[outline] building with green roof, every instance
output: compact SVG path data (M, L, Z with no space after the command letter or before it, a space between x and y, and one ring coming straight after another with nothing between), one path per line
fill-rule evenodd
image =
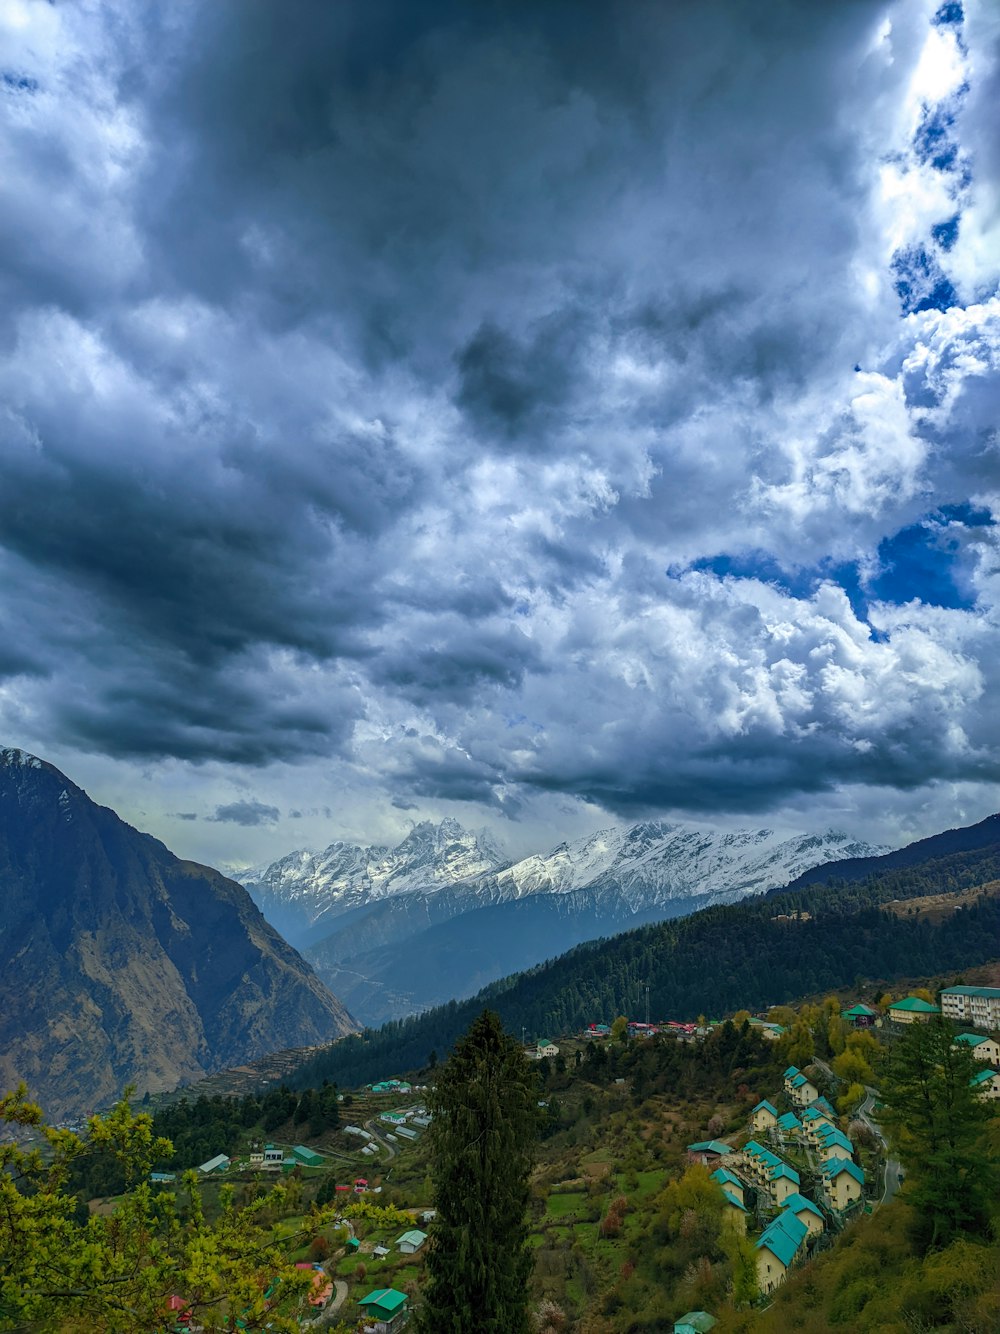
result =
M411 1229L403 1234L397 1241L397 1246L401 1253L408 1254L414 1253L422 1247L427 1239L427 1233L418 1229Z
M970 1022L977 1028L1000 1030L1000 988L973 986L957 986L943 989L940 993L940 1000L943 1012L948 1018Z
M810 1233L817 1234L823 1231L825 1227L825 1220L822 1212L816 1204L797 1192L788 1196L783 1203L783 1210L790 1212L802 1222Z
M404 1293L391 1288L374 1290L366 1296L358 1300L358 1305L364 1309L366 1316L379 1322L381 1327L380 1334L393 1334L405 1324L408 1316L408 1296Z
M849 1159L839 1157L828 1160L822 1167L827 1196L832 1207L841 1212L861 1199L864 1180L864 1172Z
M925 1021L934 1015L942 1014L941 1008L918 997L910 996L890 1004L888 1011L889 1018L894 1022L902 1024Z
M752 1110L750 1117L751 1128L755 1131L765 1131L777 1123L779 1113L776 1107L769 1101L765 1099L759 1102Z
M1000 1065L1000 1043L994 1038L986 1034L962 1033L955 1038L955 1045L965 1046L969 1048L977 1060L985 1061L994 1065Z
M762 1294L772 1292L782 1281L808 1234L807 1226L797 1218L795 1214L784 1211L770 1223L755 1244L757 1255L758 1285Z
M711 1140L693 1143L687 1146L687 1153L692 1160L701 1162L707 1165L719 1157L732 1153L732 1147L720 1141Z
M673 1326L673 1334L706 1334L714 1328L717 1323L717 1319L705 1311L695 1311L684 1314Z
M316 1167L322 1166L324 1162L324 1158L319 1154L305 1146L301 1145L295 1145L291 1151L293 1158L303 1165L307 1166Z
M745 1188L743 1182L733 1173L724 1167L720 1167L711 1173L710 1179L724 1188L731 1188L739 1191L742 1198L742 1193Z
M990 1069L985 1069L973 1076L969 1084L976 1092L980 1098L991 1100L1000 1099L1000 1073Z

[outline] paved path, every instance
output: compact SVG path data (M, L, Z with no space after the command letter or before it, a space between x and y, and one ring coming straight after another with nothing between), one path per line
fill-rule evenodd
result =
M323 1310L313 1320L304 1322L303 1328L318 1329L333 1322L334 1318L348 1296L348 1284L342 1280L333 1279L335 1290L334 1296Z
M880 1204L888 1204L898 1192L901 1178L901 1167L898 1159L890 1155L886 1139L878 1123L874 1118L874 1105L878 1090L866 1086L866 1096L856 1115L872 1132L882 1146L886 1156L884 1187Z
M383 1137L383 1133L374 1119L370 1119L364 1122L364 1126L375 1138L381 1147L386 1150L389 1158L394 1158L397 1152L394 1146L387 1140Z

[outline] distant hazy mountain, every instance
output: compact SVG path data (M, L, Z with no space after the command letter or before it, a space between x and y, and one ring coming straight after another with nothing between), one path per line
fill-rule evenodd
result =
M940 858L994 847L1000 840L1000 813L992 815L972 826L951 829L915 842L897 850L873 856L853 853L846 854L843 858L803 871L789 887L797 888L816 883L824 883L829 880L849 882L929 863Z
M349 1014L300 957L264 919L242 887L212 869L176 859L159 841L128 826L112 811L99 806L54 767L19 750L0 750L0 1085L10 1088L22 1078L51 1115L76 1116L117 1096L126 1083L136 1082L139 1092L175 1087L178 1082L285 1047L328 1041L356 1027Z
M508 865L488 835L470 833L451 819L439 825L420 824L396 849L361 848L339 842L321 854L294 853L245 882L267 917L305 949L309 960L363 1022L375 1023L476 991L484 983L550 958L584 940L690 912L714 902L730 902L783 885L809 867L836 858L866 856L882 851L838 833L785 837L768 830L725 832L699 830L663 821L612 828Z

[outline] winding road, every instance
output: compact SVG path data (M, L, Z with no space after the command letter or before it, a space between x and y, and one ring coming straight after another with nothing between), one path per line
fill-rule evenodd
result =
M383 1138L383 1133L374 1119L369 1119L364 1122L364 1128L370 1132L382 1148L386 1150L389 1158L395 1158L397 1151L394 1146L387 1139Z
M898 1159L890 1155L888 1144L880 1126L874 1118L874 1108L878 1090L865 1086L866 1097L856 1113L857 1118L867 1126L880 1143L885 1153L885 1170L884 1189L879 1204L888 1204L898 1192L901 1179L901 1166Z

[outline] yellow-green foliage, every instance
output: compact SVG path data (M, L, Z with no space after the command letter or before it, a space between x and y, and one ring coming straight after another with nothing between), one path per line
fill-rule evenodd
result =
M831 1330L854 1334L910 1334L915 1330L937 1330L944 1334L990 1334L1000 1328L1000 1246L994 1240L963 1238L921 1259L912 1248L913 1212L902 1203L897 1203L852 1226L832 1250L793 1272L775 1295L773 1304L766 1312L722 1312L717 1334L745 1331L749 1334L824 1334Z
M392 1204L378 1205L363 1197L341 1211L344 1217L369 1220L378 1227L413 1226L413 1217Z
M87 1141L45 1125L39 1108L28 1101L24 1086L0 1099L0 1122L34 1132L46 1146L45 1153L11 1144L0 1145L0 1327L63 1334L133 1334L167 1328L166 1302L175 1292L189 1302L195 1323L207 1331L222 1330L237 1315L248 1330L298 1331L297 1314L309 1282L271 1241L270 1219L284 1198L281 1188L236 1208L232 1187L221 1188L219 1217L207 1222L196 1173L187 1173L177 1193L153 1188L148 1181L150 1164L171 1147L152 1134L152 1119L121 1102L108 1116L90 1118ZM111 1214L81 1217L76 1198L66 1192L66 1183L73 1160L94 1149L110 1153L120 1164L129 1188ZM305 1233L311 1236L327 1217L316 1211L306 1221Z

